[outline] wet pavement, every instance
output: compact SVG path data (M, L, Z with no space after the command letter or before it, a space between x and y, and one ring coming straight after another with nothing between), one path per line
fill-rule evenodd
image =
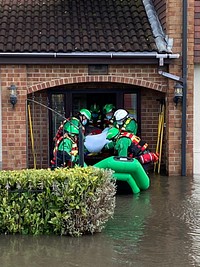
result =
M0 236L0 267L72 267L76 266L89 267L121 267L125 266L144 267L181 267L200 266L200 176L192 177L173 177L157 176L151 175L151 185L149 189L137 195L127 194L118 194L117 197L114 218L108 221L104 230L99 234L84 236L79 238L54 236Z

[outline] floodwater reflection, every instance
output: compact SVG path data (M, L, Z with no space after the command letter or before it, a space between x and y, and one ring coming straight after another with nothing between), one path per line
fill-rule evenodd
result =
M200 266L200 177L173 177L155 176L151 175L151 187L140 194L136 195L129 194L125 195L117 195L115 214L113 219L109 220L103 232L92 236L84 236L79 238L52 236L0 236L0 267L7 267L69 267L79 266L86 267L119 267L128 266L141 267L145 266L152 267L180 267Z

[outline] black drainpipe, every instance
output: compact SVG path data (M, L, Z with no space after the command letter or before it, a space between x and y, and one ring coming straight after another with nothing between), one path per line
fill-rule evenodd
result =
M183 34L182 43L182 64L183 84L183 94L182 113L182 149L181 154L182 152L181 159L182 159L181 174L182 176L186 176L186 141L187 127L186 123L187 107L187 0L183 0L183 17L182 15L183 20L182 24L183 30L182 29Z

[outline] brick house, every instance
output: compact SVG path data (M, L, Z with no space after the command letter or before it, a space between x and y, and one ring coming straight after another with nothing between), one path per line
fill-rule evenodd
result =
M2 169L14 169L31 168L35 165L39 168L47 168L51 157L53 136L62 118L57 113L67 117L73 114L81 107L88 107L95 102L102 106L110 101L118 108L125 108L135 115L139 124L139 135L149 143L149 148L155 150L157 141L158 123L158 118L162 101L165 100L165 123L162 153L162 167L168 175L193 175L193 80L194 66L193 62L194 54L194 1L188 0L188 32L186 77L183 74L183 17L184 1L134 0L104 0L98 1L74 0L64 1L10 0L0 2L0 50L1 122L1 153L0 158ZM187 78L187 96L176 106L173 101L175 80L174 76L179 78ZM12 84L17 88L17 102L13 107L10 102L10 89ZM183 90L186 84L183 79ZM165 73L173 75L166 77Z

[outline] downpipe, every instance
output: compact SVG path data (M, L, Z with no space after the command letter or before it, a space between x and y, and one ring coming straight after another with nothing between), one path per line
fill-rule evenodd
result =
M188 23L187 18L187 4L188 6L187 0L183 0L183 25L182 24L183 30L182 49L182 64L183 84L183 89L182 116L182 135L181 133L182 139L182 148L181 155L182 161L181 170L181 174L182 176L186 176L186 141L187 127L186 123L187 107L187 27Z

